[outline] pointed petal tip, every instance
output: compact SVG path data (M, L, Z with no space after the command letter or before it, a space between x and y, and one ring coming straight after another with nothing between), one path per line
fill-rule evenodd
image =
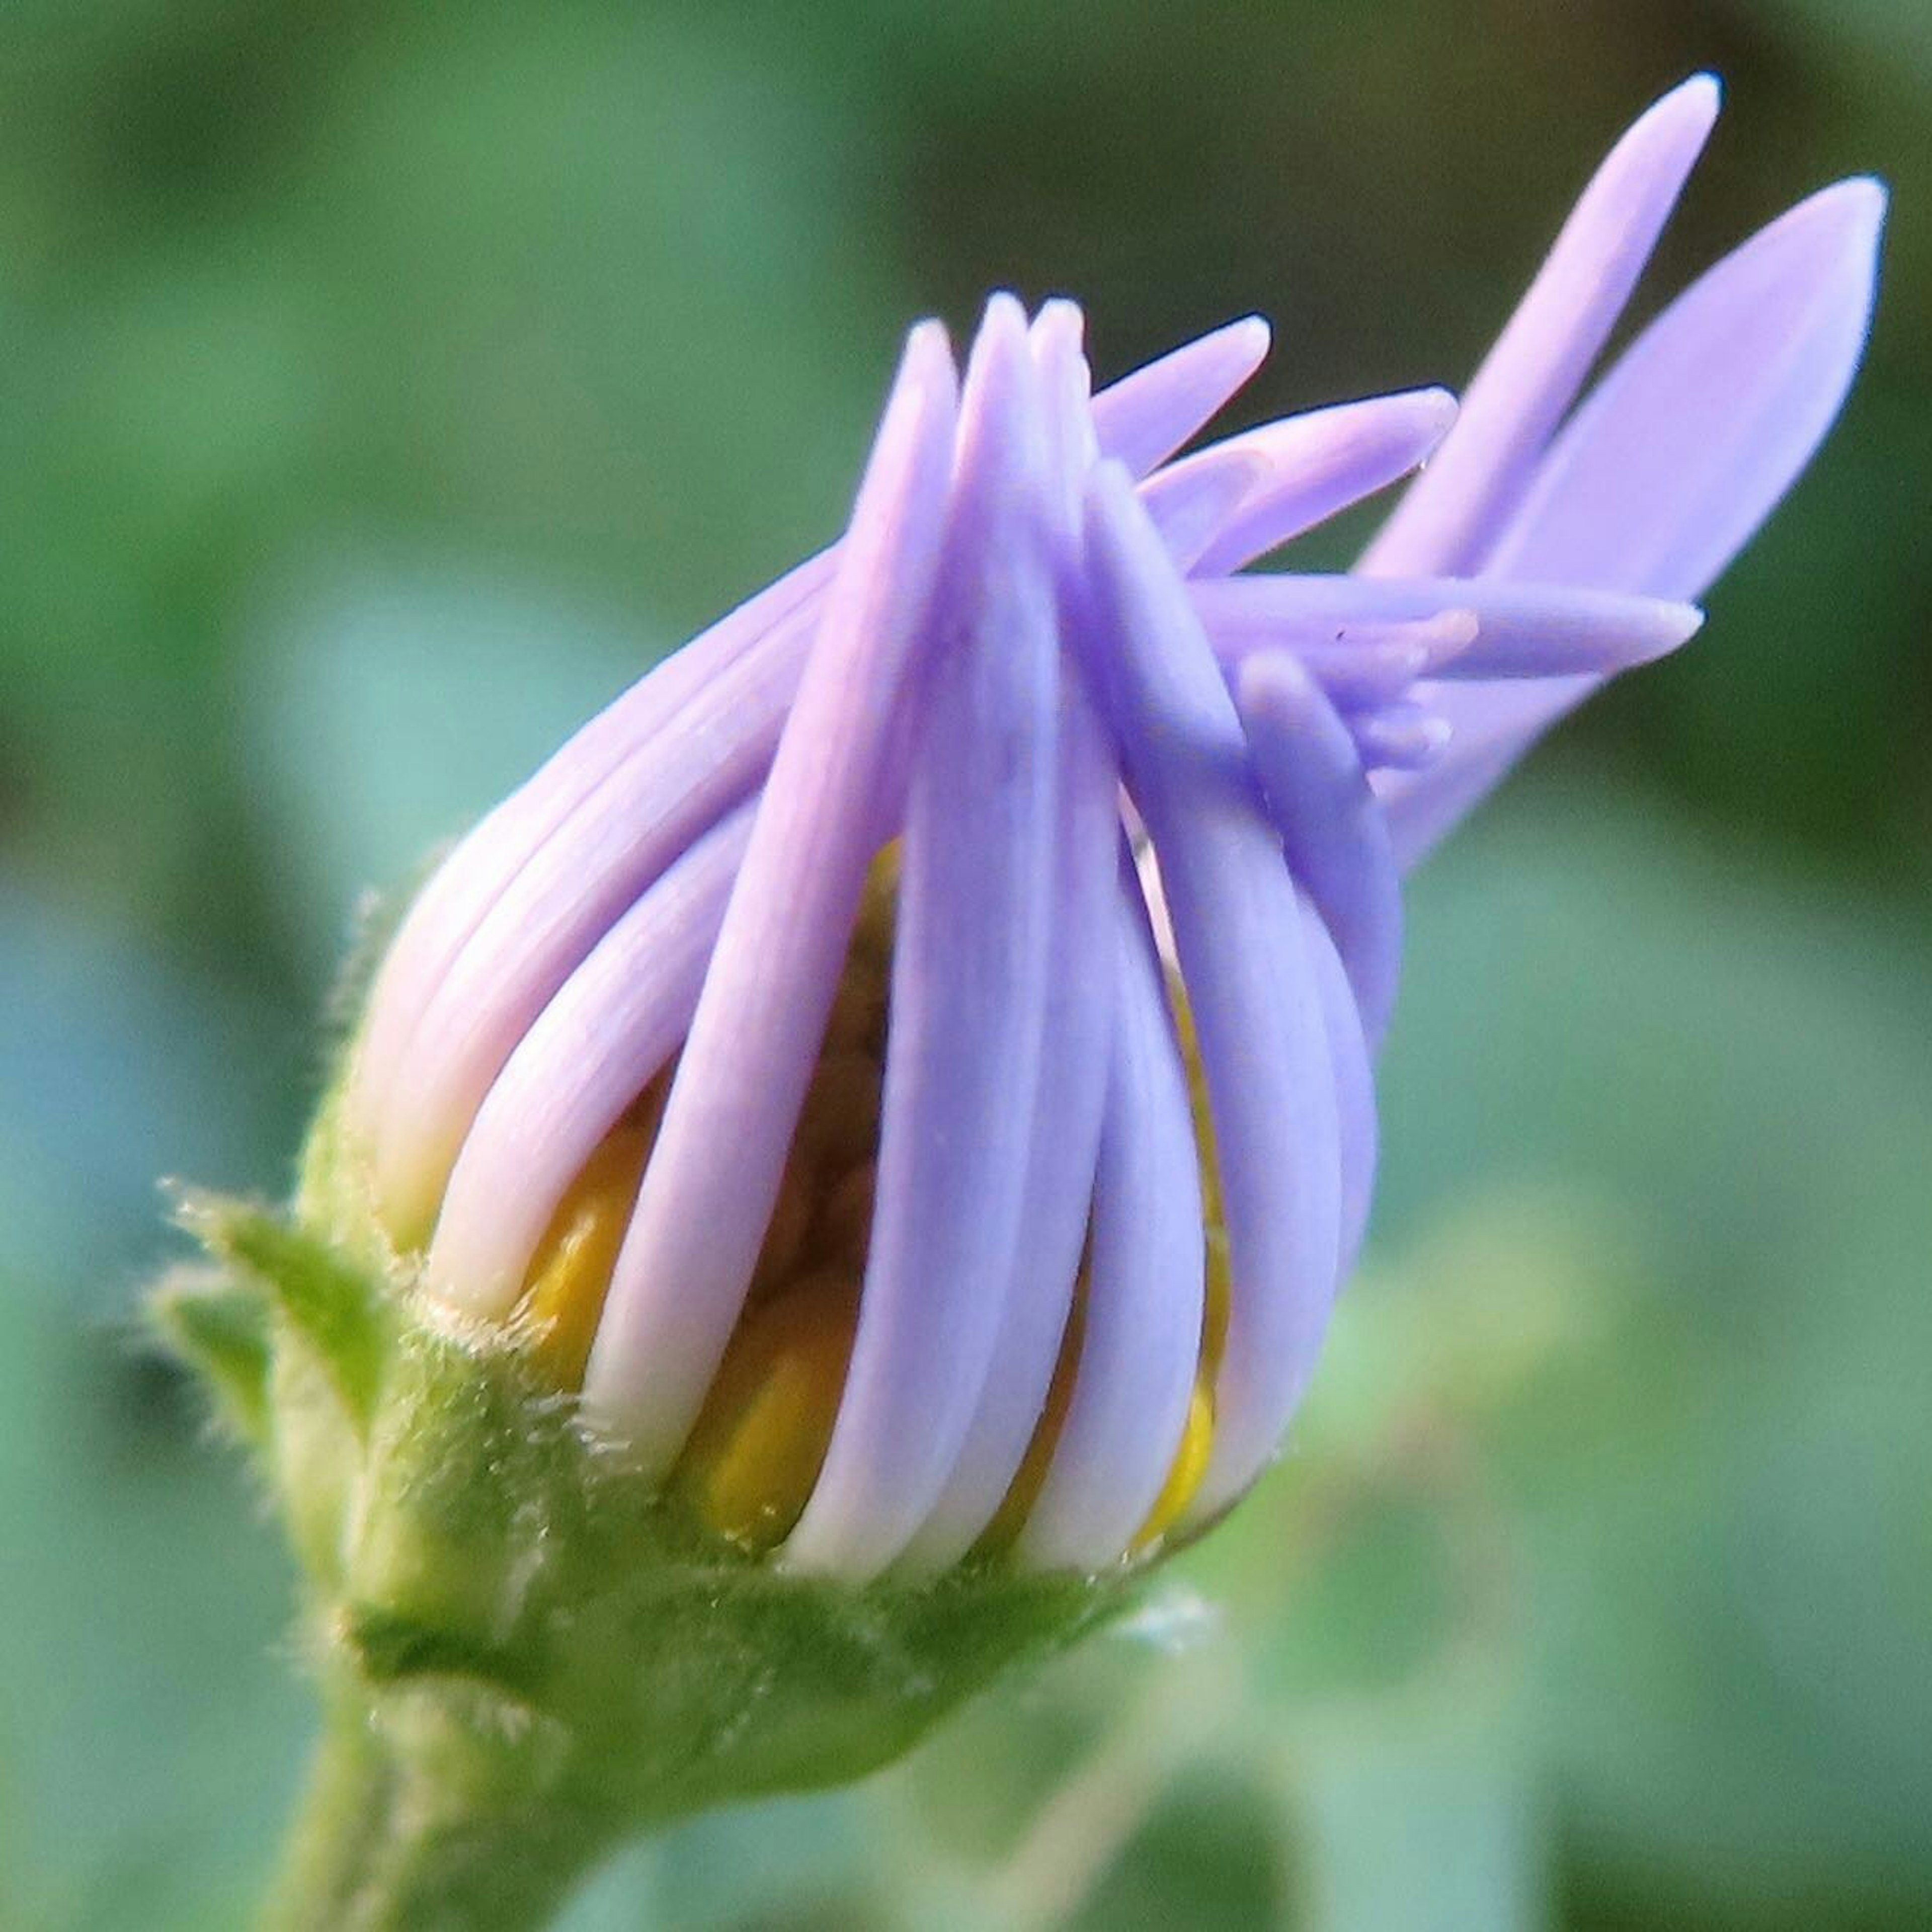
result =
M1874 250L1882 233L1888 210L1889 192L1887 184L1875 176L1862 175L1846 178L1820 191L1812 200L1813 206L1823 205L1844 225L1848 237Z
M1712 70L1700 69L1662 95L1650 111L1654 113L1667 106L1688 121L1702 120L1707 130L1717 119L1723 106L1724 85L1720 76Z

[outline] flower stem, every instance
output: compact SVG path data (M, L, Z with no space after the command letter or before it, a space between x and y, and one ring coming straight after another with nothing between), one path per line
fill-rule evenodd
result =
M331 1699L305 1792L286 1844L283 1864L262 1920L266 1932L525 1932L550 1922L571 1886L609 1840L608 1824L556 1801L466 1776L448 1761L448 1732L407 1721L394 1728L350 1696Z

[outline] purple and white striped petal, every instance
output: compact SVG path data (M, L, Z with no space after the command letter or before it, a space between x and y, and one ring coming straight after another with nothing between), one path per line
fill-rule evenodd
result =
M945 1490L979 1405L1016 1271L1021 1218L1030 1183L1051 954L1059 640L1048 506L1046 433L1023 312L1010 297L989 304L968 374L951 537L936 605L941 632L921 687L902 854L874 1214L856 1334L840 1407L817 1485L783 1552L788 1566L862 1580L875 1575L903 1552Z
M1205 1076L1229 1246L1232 1290L1226 1348L1216 1385L1214 1450L1190 1516L1208 1516L1240 1492L1270 1458L1312 1366L1336 1286L1341 1213L1338 1120L1319 994L1280 839L1264 816L1233 704L1185 589L1118 466L1102 464L1090 489L1088 532L1097 618L1093 655L1132 792L1154 841Z
M1203 1208L1187 1079L1167 1000L1164 974L1132 867L1122 866L1112 909L1115 1022L1095 1191L1083 1331L1071 1399L1042 1486L1017 1543L1019 1559L1037 1568L1099 1570L1118 1561L1158 1499L1180 1441L1202 1356L1204 1298Z
M1214 574L1239 569L1415 469L1437 448L1456 418L1456 399L1444 389L1431 388L1332 406L1270 423L1210 446L1173 465L1168 474L1185 474L1190 466L1238 453L1253 455L1263 466L1264 478L1206 545L1198 562L1201 574Z
M554 1209L606 1134L674 1055L689 1026L749 832L755 806L748 801L694 844L616 922L539 1015L509 1058L478 1110L452 1174L425 1265L425 1283L454 1305L486 1318L507 1316Z
M1624 135L1586 187L1523 299L1466 391L1456 425L1361 560L1363 573L1378 577L1477 573L1506 518L1526 489L1549 437L1572 404L1628 301L1715 121L1721 98L1714 78L1700 74L1662 98Z
M1304 668L1292 656L1267 652L1248 657L1239 670L1235 693L1254 771L1282 844L1288 866L1334 940L1361 1012L1361 1025L1371 1043L1380 1043L1393 1010L1400 964L1402 929L1400 884L1384 816L1371 791L1348 727Z
M667 1467L687 1436L738 1317L820 1044L870 862L881 839L878 796L903 686L925 634L946 520L956 410L956 377L942 330L928 324L912 332L867 469L814 646L772 767L613 1279L585 1378L584 1409L650 1470Z

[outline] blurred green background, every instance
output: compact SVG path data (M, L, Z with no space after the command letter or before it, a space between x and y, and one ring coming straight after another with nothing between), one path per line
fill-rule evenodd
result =
M1646 299L1827 178L1870 170L1895 188L1886 298L1862 385L1816 470L1714 596L1706 635L1569 728L1415 888L1408 982L1386 1071L1387 1160L1376 1239L1287 1462L1136 1628L980 1708L905 1768L859 1792L700 1823L606 1871L575 1907L576 1932L628 1927L1873 1928L1932 1923L1932 550L1922 531L1932 413L1932 14L1917 0L1348 0L1049 8L1013 0L824 0L811 7L15 0L0 18L0 1923L41 1928L223 1928L243 1922L298 1775L308 1714L282 1652L286 1570L234 1463L206 1448L188 1392L136 1342L140 1279L167 1252L154 1178L278 1190L314 1083L320 1013L359 891L396 882L654 656L835 529L902 324L932 310L964 326L989 285L1083 297L1102 375L1251 308L1278 328L1255 411L1467 374L1600 152L1648 98L1697 65L1724 73L1730 106Z

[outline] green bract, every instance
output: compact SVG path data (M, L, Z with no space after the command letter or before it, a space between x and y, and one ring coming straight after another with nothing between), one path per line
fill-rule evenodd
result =
M790 1573L728 1544L591 1442L532 1366L514 1329L464 1326L416 1294L340 1183L326 1108L290 1212L200 1195L184 1199L180 1216L213 1262L172 1274L154 1294L153 1316L172 1348L200 1372L231 1431L249 1448L302 1569L299 1640L326 1706L324 1742L273 1923L321 1928L507 1926L539 1923L586 1864L626 1834L709 1805L850 1780L896 1758L941 1715L1008 1667L1060 1646L1132 1600L1132 1580L1040 1576L968 1564L929 1584L853 1586Z

